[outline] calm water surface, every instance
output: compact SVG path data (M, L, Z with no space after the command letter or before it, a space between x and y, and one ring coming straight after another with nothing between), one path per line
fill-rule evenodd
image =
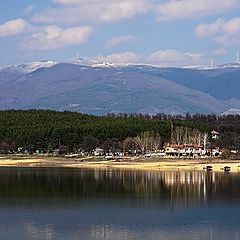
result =
M139 171L103 170L47 169L0 168L0 239L7 240L39 240L45 239L50 240L54 239L67 240L84 239L82 240L94 239L137 239L186 240L190 239L197 240L214 239L235 240L240 239L240 174L228 173L200 172L161 172Z

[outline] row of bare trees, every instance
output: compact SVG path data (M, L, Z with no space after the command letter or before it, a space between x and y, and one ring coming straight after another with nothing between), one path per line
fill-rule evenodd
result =
M194 129L186 127L181 127L183 126L179 127L172 128L171 135L171 143L173 143L179 145L183 145L181 144L188 145L203 145L205 149L209 141L209 138L208 133L205 132L203 133L197 129L194 128Z
M127 151L131 151L133 152L137 150L142 152L143 153L147 151L147 150L152 151L157 151L161 149L163 144L163 141L161 136L157 133L146 131L148 132L143 132L138 135L139 136L133 137L129 137L126 139L125 140L123 144L124 146L124 150Z
M129 151L133 152L135 151L139 151L143 153L147 151L157 151L162 149L164 144L163 138L157 133L156 133L152 131L146 131L148 132L143 132L138 135L135 137L127 137L123 143L123 150L125 151ZM193 128L183 127L177 127L179 126L172 128L170 141L172 144L183 145L203 145L205 149L209 141L209 137L207 133L203 133L197 129Z

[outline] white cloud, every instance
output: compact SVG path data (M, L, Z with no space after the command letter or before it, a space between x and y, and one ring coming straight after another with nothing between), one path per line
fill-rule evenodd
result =
M110 39L106 42L106 47L108 48L112 48L117 46L120 45L134 42L137 39L133 36L131 35L127 35L125 36L117 36Z
M181 52L174 49L169 49L165 50L160 50L158 51L153 53L147 57L147 61L150 63L162 66L178 66L195 65L202 64L206 62L204 58L205 53L201 53Z
M29 26L29 24L24 20L20 18L17 19L8 21L0 25L0 37L3 37L12 36L20 34L26 30Z
M201 24L196 27L195 31L196 35L203 38L205 37L209 37L213 36L217 34L221 31L221 29L223 26L225 21L222 19L217 19L214 23L210 24Z
M147 64L151 64L164 67L177 67L195 65L204 65L204 64L209 61L205 59L205 55L206 54L202 53L181 52L174 49L169 49L165 50L161 50L153 53L147 56L142 56L134 52L128 52L116 53L106 56L101 56L91 57L90 59L96 60L101 62L116 63L124 63Z
M192 18L196 18L225 11L234 7L238 6L238 1L236 0L168 0L158 6L157 10L158 18L159 21L170 21L174 20Z
M93 57L93 59L101 62L116 63L138 63L142 58L141 56L133 52L124 52L122 53L114 53L110 55L106 56L99 56Z
M118 20L128 19L138 14L142 14L147 12L156 13L158 21L169 21L192 18L197 18L213 14L221 13L233 8L239 7L238 0L161 0L88 0L50 0L57 5L34 14L32 20L35 22L39 22L51 24L55 24L64 23L65 25L76 24L99 24L120 21Z
M61 4L63 4L58 7L54 8L49 8L41 12L34 14L32 19L34 22L38 22L54 24L58 23L71 24L83 23L86 24L95 24L118 21L123 19L127 19L139 14L147 12L151 7L151 1L147 0L116 0L112 1L106 0L97 0L93 1L79 0L69 0L71 1L63 0L55 0L54 2Z
M21 47L28 50L46 50L57 49L62 48L67 46L83 44L88 38L92 32L93 28L91 27L76 27L63 29L59 27L51 25L50 26L44 27L39 31L38 32L33 34L26 39L21 43Z
M223 19L217 19L214 23L210 24L201 24L196 27L195 32L198 37L205 38L209 38L214 41L220 44L221 45L227 46L236 45L240 45L240 17L236 18L234 18L230 20L226 21Z

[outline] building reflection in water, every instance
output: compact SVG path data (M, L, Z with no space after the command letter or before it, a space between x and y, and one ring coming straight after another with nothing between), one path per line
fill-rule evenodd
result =
M45 168L33 169L26 169L22 168L12 169L0 169L0 232L4 239L22 239L26 240L31 239L61 239L115 239L169 239L173 240L188 239L200 240L205 239L237 239L240 222L239 218L240 212L239 202L240 198L240 175L232 173L173 171L162 172L158 171L97 170L75 169L49 169Z
M6 198L36 198L41 197L50 199L59 197L70 198L90 198L101 197L116 198L121 197L121 198L162 200L178 203L184 203L193 202L202 204L209 201L220 200L235 200L240 199L240 193L239 189L240 183L240 176L236 173L220 173L200 171L141 171L113 170L109 169L105 170L64 169L47 169L2 169L0 176L0 200Z
M239 192L240 177L238 174L234 174L199 171L158 171L131 171L109 170L104 171L95 170L94 174L96 182L106 180L107 185L113 184L115 189L120 189L124 193L128 192L134 194L138 197L155 199L164 197L172 201L177 202L187 203L193 200L199 203L205 203L208 201L220 200L221 199L236 200L240 198Z

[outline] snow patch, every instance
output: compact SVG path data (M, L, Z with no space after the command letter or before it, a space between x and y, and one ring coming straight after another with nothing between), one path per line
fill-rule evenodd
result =
M230 109L221 114L221 116L232 115L240 115L240 109L234 108L232 109Z

